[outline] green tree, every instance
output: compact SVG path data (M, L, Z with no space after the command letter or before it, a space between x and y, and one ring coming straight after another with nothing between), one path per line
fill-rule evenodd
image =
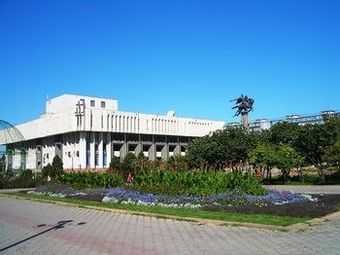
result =
M200 138L195 139L189 143L187 157L191 166L198 167L204 169L211 168L218 169L222 169L225 163L229 163L236 164L242 162L246 162L248 159L248 152L256 145L256 141L244 128L227 128L223 130L214 132L213 134Z
M325 148L333 144L334 138L334 134L332 130L328 130L325 125L306 125L300 128L295 147L296 146L297 150L301 155L305 157L306 163L313 165L318 168L320 179L323 184L325 180L324 173L324 162Z
M338 175L339 173L340 175L340 141L339 139L336 143L330 146L326 147L325 152L323 159L328 165L336 167Z
M260 132L253 132L249 133L250 138L252 142L252 143L255 147L259 145L260 144L270 144L271 142L271 134L270 130L263 130Z
M47 165L42 168L42 177L45 179L49 178L47 177L50 176L51 178L51 173L53 172L53 168L51 164L49 162Z
M204 136L206 137L197 138L189 143L188 148L187 157L191 166L196 168L207 169L210 167L217 167L218 163L223 161L224 157L223 150L221 143L217 141L216 137L208 136Z
M259 144L258 146L251 151L250 150L249 157L249 163L257 167L263 176L266 171L267 175L267 179L272 177L271 176L271 171L274 166L275 166L276 162L276 149L274 146L267 144Z
M340 140L340 117L330 117L332 118L327 118L324 125L326 130L328 131L330 138L331 136L332 142L331 140L332 144L333 144L339 140Z
M217 140L221 142L224 155L223 160L227 162L235 164L242 162L246 162L248 159L248 155L251 150L256 146L256 144L252 137L245 129L241 128L228 128L219 133L218 132Z
M270 142L277 145L282 144L286 144L292 146L294 146L299 133L300 126L294 123L284 122L280 122L273 125L270 129Z
M282 173L284 182L288 182L290 172L292 168L300 166L303 160L303 158L299 153L295 151L295 149L288 145L282 144L277 147L275 154L275 165L279 168Z
M53 158L52 162L52 166L50 163L43 167L42 172L42 177L45 179L49 177L53 179L63 174L64 173L63 169L63 165L62 161L58 155L57 155Z
M52 162L52 166L53 170L50 174L51 179L52 178L60 175L63 173L63 163L61 159L57 154L53 159Z

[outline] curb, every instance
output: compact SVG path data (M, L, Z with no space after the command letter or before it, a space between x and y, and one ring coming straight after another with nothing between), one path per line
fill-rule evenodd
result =
M20 200L27 200L36 202L47 203L63 206L74 207L79 207L81 208L98 210L121 214L142 216L147 217L153 217L172 220L181 221L185 221L190 222L194 224L201 225L205 225L209 224L213 225L222 226L241 227L248 228L265 230L285 232L293 232L293 233L306 231L308 229L312 227L320 225L332 220L340 219L340 211L319 218L315 218L304 223L297 223L292 225L286 226L267 225L263 224L252 223L234 222L209 219L176 216L154 213L142 212L120 209L108 208L96 206L86 205L80 205L76 203L71 202L66 202L49 200L41 198L34 198L18 196L13 194L4 193L0 193L0 197L14 198Z

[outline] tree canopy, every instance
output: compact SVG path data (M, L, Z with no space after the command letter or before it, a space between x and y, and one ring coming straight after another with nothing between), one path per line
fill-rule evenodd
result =
M191 166L199 168L205 168L222 169L227 164L234 164L242 162L247 162L255 166L265 168L271 168L275 166L281 170L284 177L288 179L290 169L301 165L318 167L319 171L320 177L324 176L323 169L326 162L329 165L339 167L340 135L340 117L325 119L325 124L313 125L309 124L304 126L286 122L277 123L268 130L260 132L250 133L242 128L226 128L203 137L195 139L189 143L187 157Z

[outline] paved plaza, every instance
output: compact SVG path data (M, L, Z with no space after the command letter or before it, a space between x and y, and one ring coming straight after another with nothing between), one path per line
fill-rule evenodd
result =
M288 190L296 193L315 194L340 194L340 185L264 185L265 188L269 189L282 191L283 190Z
M340 220L329 221L322 225L313 227L304 232L298 233L277 232L268 230L252 229L237 227L227 227L212 225L199 225L194 223L149 217L122 214L90 209L63 206L23 200L18 200L0 196L0 254L141 254L235 254L239 255L248 254L340 254Z

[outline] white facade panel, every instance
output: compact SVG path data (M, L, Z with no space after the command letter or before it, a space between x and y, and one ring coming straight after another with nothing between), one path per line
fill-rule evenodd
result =
M182 118L174 116L147 114L118 111L118 102L114 100L87 97L71 95L65 95L49 100L46 104L46 113L36 120L16 126L22 133L26 140L58 134L79 131L112 132L149 134L190 136L203 136L213 131L223 128L224 122L204 120L189 118ZM85 110L81 116L76 116L77 109L77 105L81 99L85 99ZM91 107L91 100L95 101L96 107ZM105 108L100 107L100 102L105 102Z

